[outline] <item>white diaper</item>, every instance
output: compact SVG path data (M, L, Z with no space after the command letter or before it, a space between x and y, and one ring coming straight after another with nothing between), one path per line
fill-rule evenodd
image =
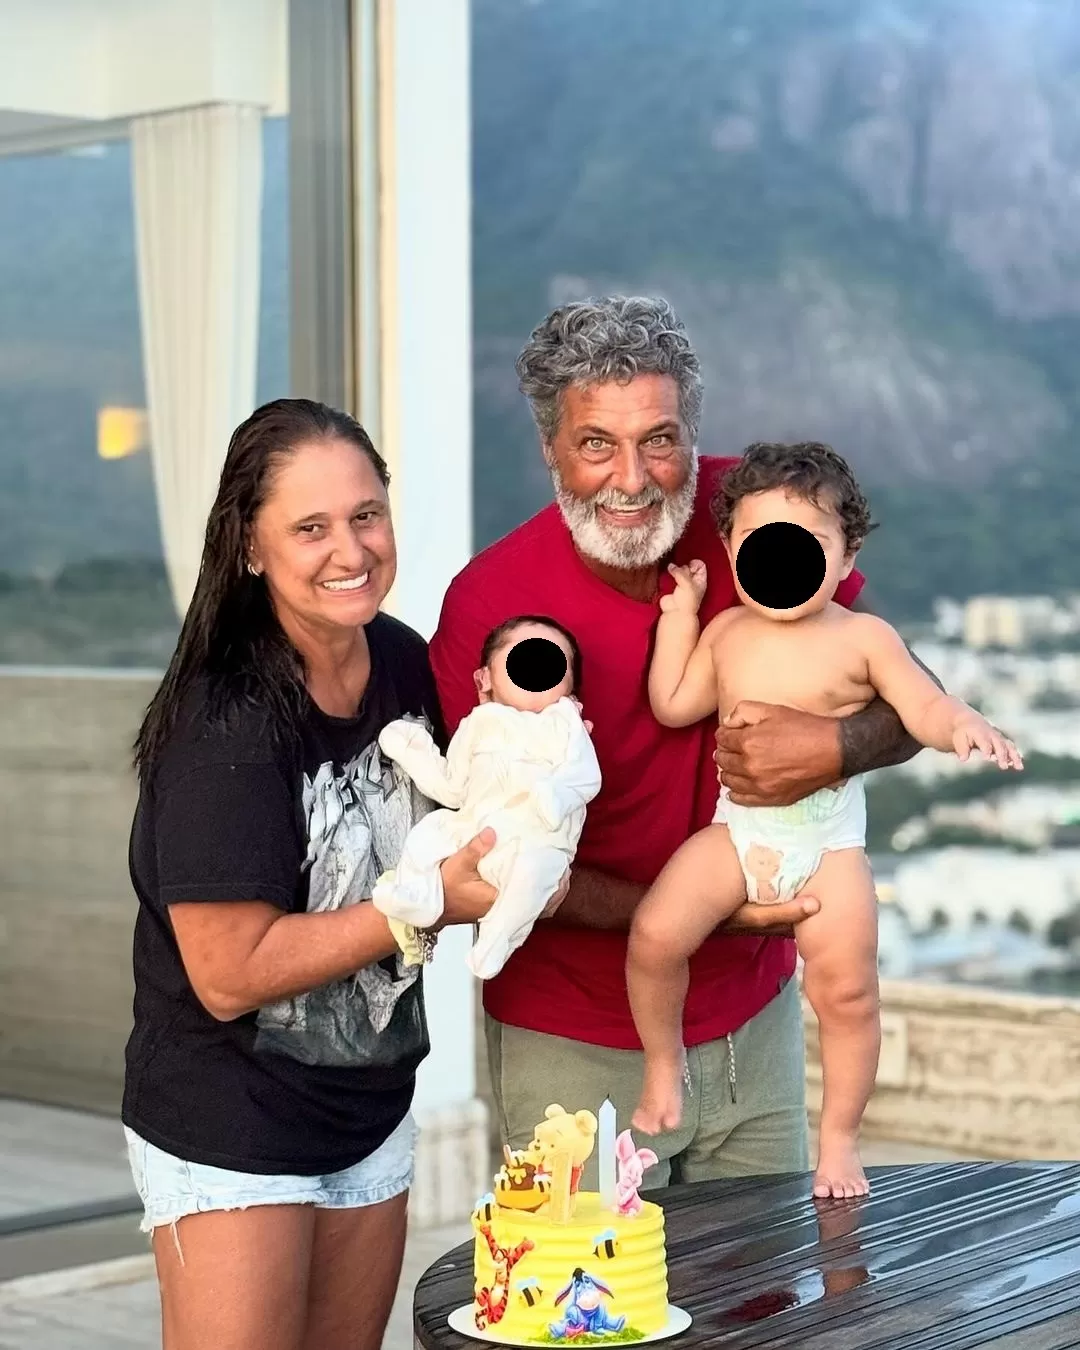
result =
M794 898L814 874L826 852L865 847L866 825L865 787L861 776L848 779L841 787L824 789L787 807L746 807L731 802L726 789L722 789L712 823L727 825L745 875L749 900L759 903L780 903Z

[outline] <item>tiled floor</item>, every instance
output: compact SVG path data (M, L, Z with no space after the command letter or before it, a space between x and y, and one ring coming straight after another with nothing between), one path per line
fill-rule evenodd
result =
M0 1283L0 1350L160 1350L158 1294L154 1278L148 1278L76 1293L44 1295L6 1302ZM467 1223L444 1229L425 1230L409 1236L402 1281L384 1343L384 1350L412 1350L411 1313L413 1288L422 1273L444 1253L470 1236Z
M33 1210L58 1209L108 1198L121 1198L133 1192L122 1128L116 1119L0 1098L0 1219Z

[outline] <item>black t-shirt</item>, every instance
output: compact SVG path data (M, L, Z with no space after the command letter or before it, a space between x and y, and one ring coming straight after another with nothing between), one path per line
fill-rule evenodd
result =
M440 745L446 742L424 641L412 629L380 614L366 628L372 663L369 683L356 718L330 718L310 701L301 746L274 745L264 711L246 708L219 725L209 719L205 687L190 697L149 783L142 786L132 831L129 867L140 904L134 936L134 1028L127 1046L123 1122L159 1148L190 1161L254 1173L315 1175L346 1169L375 1151L408 1113L417 1067L429 1050L419 970L391 957L351 977L225 1023L211 1016L195 996L183 966L167 911L169 903L262 900L289 912L332 910L369 897L380 872L396 865L409 827L431 808L400 770L380 754L376 737L386 724L402 715L425 719Z

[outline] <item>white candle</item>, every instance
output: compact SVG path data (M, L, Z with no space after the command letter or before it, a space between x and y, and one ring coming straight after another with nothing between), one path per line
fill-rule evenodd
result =
M616 1129L616 1110L610 1099L606 1098L598 1113L598 1155L599 1191L602 1208L609 1209L614 1208L616 1195L616 1166L615 1151Z

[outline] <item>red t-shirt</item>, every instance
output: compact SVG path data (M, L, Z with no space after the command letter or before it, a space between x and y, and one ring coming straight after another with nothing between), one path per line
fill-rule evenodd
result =
M715 718L681 729L663 728L652 715L647 696L647 676L658 603L632 600L600 581L580 559L555 503L476 556L455 578L447 593L429 652L449 733L477 703L473 679L484 638L496 625L518 614L548 615L573 632L582 651L581 701L590 720L604 786L589 806L576 860L581 864L630 881L649 885L685 839L711 822L719 789L713 760ZM558 926L557 922L541 922L499 975L484 984L484 1009L502 1023L613 1048L640 1049L625 990L626 933ZM683 1033L688 1046L710 1041L737 1029L765 1007L795 970L795 944L789 938L711 937L693 957ZM701 457L695 514L673 553L677 564L700 558L708 565L708 587L701 611L702 626L737 601L730 565L709 513L709 503L719 478L737 460ZM854 572L838 591L837 600L850 605L863 580ZM670 591L674 583L665 572L661 590Z

